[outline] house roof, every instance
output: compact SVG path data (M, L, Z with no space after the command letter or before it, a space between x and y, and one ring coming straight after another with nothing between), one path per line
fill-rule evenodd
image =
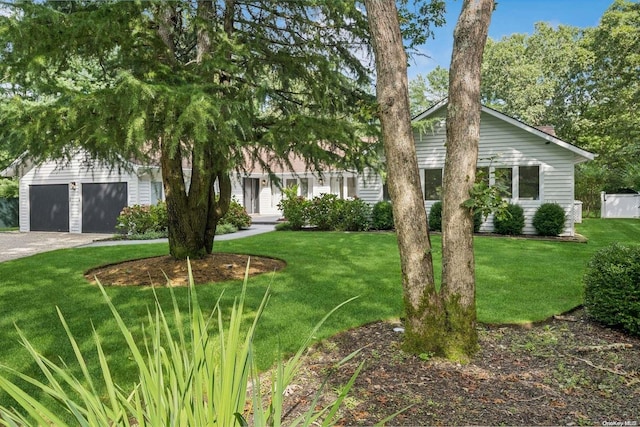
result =
M519 120L482 104L481 111L507 123L519 128L558 146L568 150L576 155L576 163L579 163L590 160L594 160L596 154L589 152L561 139L554 135L545 131L525 123ZM432 115L443 108L448 104L448 98L443 99L428 109L414 117L411 121L420 121Z

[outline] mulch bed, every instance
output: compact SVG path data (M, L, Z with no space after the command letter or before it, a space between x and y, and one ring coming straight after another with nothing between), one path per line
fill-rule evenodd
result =
M339 425L371 426L405 408L410 407L389 421L388 425L410 426L443 425L574 425L639 425L640 414L640 339L615 330L605 328L589 320L582 309L569 315L528 327L511 327L479 326L481 349L469 364L463 365L433 358L408 355L400 349L402 334L394 331L400 323L377 322L340 334L313 347L301 372L290 388L287 407L290 419L306 409L327 373L334 372L323 390L323 402L327 402L346 384L358 365L364 361L364 367L341 409ZM340 369L334 369L335 364L358 348L360 354Z

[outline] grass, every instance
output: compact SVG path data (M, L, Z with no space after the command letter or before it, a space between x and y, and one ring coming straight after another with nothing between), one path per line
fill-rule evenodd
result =
M332 315L318 335L319 339L368 322L402 316L401 273L395 235L390 233L326 233L278 232L216 243L216 251L243 253L276 257L286 260L289 266L281 272L250 278L246 299L247 312L256 311L267 287L271 287L271 298L256 332L256 353L260 368L267 368L285 352L293 352L317 322L334 307L352 297L360 297ZM56 312L58 306L83 351L92 352L92 325L100 336L104 350L113 365L113 375L120 383L137 379L128 377L132 365L126 344L118 333L116 325L97 288L85 281L82 275L89 268L128 259L164 255L168 250L166 243L142 245L82 248L53 251L0 264L0 343L0 363L30 374L38 372L19 343L14 323L18 325L35 347L48 357L72 361L74 356ZM633 243L640 241L640 220L587 220L577 230L590 239L588 244L509 238L479 237L475 239L477 271L477 303L479 320L488 323L523 323L539 321L582 304L582 277L587 262L596 250L614 241ZM139 329L154 301L152 292L146 288L115 287L106 289L112 301L135 334L142 334ZM230 307L242 288L240 281L198 286L198 294L203 310L209 312L223 292L221 307ZM439 276L440 252L440 237L433 236L435 264ZM183 309L187 310L187 289L175 289L176 296ZM156 289L160 302L169 306L172 298L166 289Z

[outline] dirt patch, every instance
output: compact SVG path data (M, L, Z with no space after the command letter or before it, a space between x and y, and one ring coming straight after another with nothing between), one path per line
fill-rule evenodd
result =
M169 283L173 286L186 286L188 282L188 273L187 262L183 260L177 260L168 255L164 256L128 261L99 267L90 270L85 273L87 280L94 282L96 277L104 285L129 286L137 286L164 285ZM281 270L287 265L284 261L270 258L236 254L216 253L201 259L190 260L195 284L217 283L229 280L243 280L248 263L250 257L249 275L253 276L259 274Z
M287 409L291 418L306 409L326 376L341 359L358 349L362 352L346 365L336 370L322 390L324 402L328 402L346 384L358 365L364 361L364 368L343 405L339 425L373 425L400 410L410 407L387 424L405 426L448 425L639 425L640 418L640 339L601 326L590 321L581 310L566 317L528 328L479 326L481 350L468 365L461 365L423 355L414 357L401 351L402 332L393 332L401 323L377 322L340 334L313 347L300 374L290 388Z

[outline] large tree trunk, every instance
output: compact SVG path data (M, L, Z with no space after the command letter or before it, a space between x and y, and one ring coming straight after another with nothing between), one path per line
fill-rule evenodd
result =
M473 246L473 223L472 212L462 204L470 198L471 190L475 180L480 132L480 115L481 111L480 90L482 57L495 0L465 0L454 33L454 42L450 72L449 94L446 127L447 137L443 187L442 238L442 253L443 265L441 294L447 315L448 331L446 352L449 358L462 358L473 353L477 347L475 292L475 268Z
M194 143L191 149L187 149L185 144L176 147L161 140L161 165L166 198L168 219L168 237L170 254L176 259L199 258L212 253L216 228L219 220L227 212L231 198L231 185L227 163L221 155L214 150L215 141ZM209 0L199 0L197 13L200 20L198 27L196 45L196 62L200 64L211 49L211 40L208 31L210 20L214 18L213 2ZM176 27L175 11L170 4L164 6L158 31L172 57L175 46L174 35L181 30ZM183 169L184 159L188 159L192 169L188 191L185 184L185 178ZM233 1L227 0L227 4L232 12ZM216 181L220 192L216 194ZM215 139L215 132L211 131L211 136ZM228 24L225 19L225 31ZM175 61L169 61L171 66Z
M365 0L376 60L378 113L381 121L389 190L391 198L401 260L404 305L406 312L405 339L404 344L407 350L418 353L427 352L438 352L439 340L438 335L444 325L444 317L434 281L430 239L428 234L426 213L422 194L408 100L407 60L399 27L397 10L394 0Z

